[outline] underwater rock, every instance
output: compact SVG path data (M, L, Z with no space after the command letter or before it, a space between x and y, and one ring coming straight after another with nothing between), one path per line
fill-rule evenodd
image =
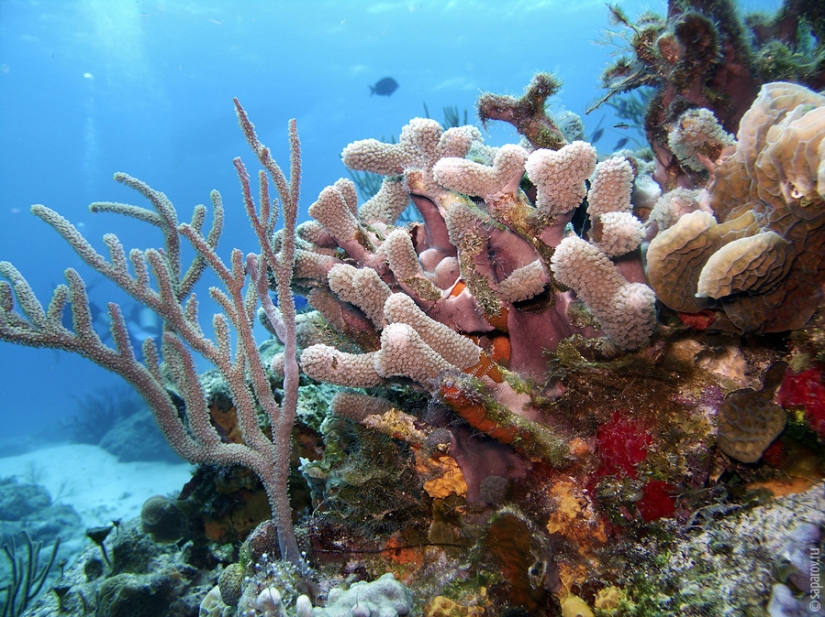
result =
M175 615L166 610L175 597L179 590L173 580L161 573L153 574L143 577L128 573L123 573L107 578L99 588L98 606L96 615L100 617L143 617L147 615Z
M146 500L142 506L140 518L142 531L150 535L153 541L160 543L169 542L175 542L184 536L187 530L186 517L177 506L175 500L165 496L156 495Z
M0 478L0 521L18 521L30 516L35 513L46 509L52 506L51 496L44 486L32 483L21 483L17 477Z
M72 540L81 538L83 526L81 517L72 506L54 502L48 490L42 485L21 481L16 477L0 478L0 538L3 542L13 540L20 546L24 546L24 534L28 534L32 541L47 546L52 545L58 537L63 542L58 553L59 559L68 558L71 553Z
M201 600L208 590L208 586L204 587L200 571L186 561L196 553L182 550L173 544L157 545L140 531L140 520L135 520L116 525L103 541L112 564L104 563L100 547L93 544L74 557L74 563L63 572L52 593L43 593L31 604L25 613L25 617L51 617L57 614L67 617L80 617L91 614L101 617L196 617Z
M787 581L811 580L811 569L818 563L808 557L818 548L821 537L819 530L825 523L825 484L820 482L806 492L778 498L768 504L735 513L718 520L711 519L668 546L649 549L652 555L666 556L664 563L657 557L640 568L629 596L637 605L638 614L655 615L685 615L692 617L729 614L765 615L776 583L793 584Z
M171 448L158 427L154 417L147 409L141 407L139 411L117 421L109 431L100 440L99 445L116 456L122 462L141 461L163 461L175 463L181 462L180 456Z

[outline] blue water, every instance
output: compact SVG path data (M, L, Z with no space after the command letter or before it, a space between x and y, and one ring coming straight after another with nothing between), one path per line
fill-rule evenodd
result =
M288 118L297 118L303 149L301 220L321 189L346 174L338 154L352 140L395 136L410 118L423 115L425 102L432 116L440 121L444 105L471 110L480 91L519 94L536 71L553 71L565 84L552 106L582 114L587 104L599 95L599 74L616 49L595 44L609 20L603 0L274 1L270 0L0 0L0 260L10 260L25 274L45 305L66 266L78 268L92 286L91 297L98 305L124 296L87 269L54 231L29 213L30 204L43 203L69 217L97 247L104 232L115 231L127 247L159 246L159 235L146 227L110 214L89 215L86 205L93 200L111 200L146 205L140 196L110 180L115 171L124 171L167 193L185 220L196 203L207 203L210 189L220 190L229 216L220 248L225 257L234 245L251 252L256 246L243 215L232 158L241 154L251 167L253 160L235 121L231 97L238 96L278 160L287 164L286 129ZM23 438L47 431L74 412L74 398L119 380L89 362L66 353L0 344L0 438ZM370 96L369 85L391 75L401 86L391 97ZM664 14L665 2L620 2L631 18L648 9ZM495 145L519 140L511 127L493 126L487 141ZM780 0L754 0L741 3L745 10L777 10ZM612 127L609 108L584 118L590 133L604 114L604 126ZM610 147L625 134L609 127L599 146ZM206 321L213 310L205 302L201 315Z

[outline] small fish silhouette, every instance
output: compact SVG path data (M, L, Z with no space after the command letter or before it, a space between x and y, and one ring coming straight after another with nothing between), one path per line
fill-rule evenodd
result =
M628 137L622 137L617 143L614 147L614 150L617 150L621 149L628 143L629 139Z
M590 144L595 144L602 136L605 130L600 126L604 120L604 116L602 116L596 126L589 140Z
M385 77L380 80L373 86L369 86L371 96L376 94L380 96L391 96L400 85L391 77Z
M619 129L627 129L631 128L629 124L625 123L619 123L614 125L614 128Z

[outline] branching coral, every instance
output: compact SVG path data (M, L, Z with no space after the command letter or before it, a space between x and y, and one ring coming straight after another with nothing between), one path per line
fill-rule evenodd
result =
M764 85L756 101L742 119L735 151L727 155L715 168L708 190L713 216L701 209L686 215L652 241L647 255L649 281L660 300L673 310L694 313L710 307L719 314L713 327L721 330L775 332L800 328L811 317L821 298L821 285L825 280L825 192L825 98L801 86L780 82Z
M297 563L302 560L292 526L288 487L292 427L296 416L299 377L296 356L295 308L290 289L293 268L294 230L297 216L300 163L299 141L294 121L290 124L291 172L288 178L272 158L269 149L260 143L245 112L236 99L236 112L249 143L265 170L259 172L260 201L255 204L248 174L240 158L234 161L242 186L244 205L260 244L261 255L249 254L245 261L241 252L235 248L227 265L215 252L223 222L222 200L216 190L212 193L213 221L211 232L203 236L206 208L198 205L189 224L178 224L177 212L164 194L125 174L117 174L115 179L147 197L154 209L115 203L93 203L92 212L106 211L126 215L160 228L164 239L164 249L132 250L128 257L115 234L104 236L110 259L100 254L67 219L43 205L32 206L32 212L54 228L92 269L105 276L164 320L164 334L160 349L151 338L143 342L143 364L135 356L120 306L108 304L114 348L105 345L93 328L86 286L74 268L64 271L68 284L58 286L45 310L26 280L10 262L0 262L0 341L72 351L125 378L147 402L170 445L188 462L244 466L258 474L264 486L277 527L282 559ZM206 396L195 367L194 351L215 365L229 385L239 421L243 443L224 442L213 423ZM259 302L272 328L284 343L284 398L278 405L253 335L254 316ZM215 341L204 335L198 317L198 303L193 287L208 266L212 268L223 287L212 287L209 293L224 311L214 316ZM284 212L284 228L277 251L271 241L279 211L270 200L268 174L279 193ZM182 267L181 236L194 246L195 256L188 268ZM269 297L269 272L273 272L280 298L280 312ZM270 420L271 436L258 425L258 410L262 408ZM186 407L183 414L170 393L170 387L177 389ZM70 309L73 328L64 327L62 319L65 310ZM232 331L238 336L237 348L232 352Z
M585 142L573 142L557 152L541 149L529 154L518 146L505 146L496 152L490 166L459 157L481 138L466 126L444 132L435 123L417 119L404 128L399 144L381 144L373 140L357 142L344 149L343 158L347 165L376 172L403 174L403 183L425 222L407 229L389 227L390 221L368 221L364 205L355 215L338 187L347 186L344 180L325 190L310 210L324 230L298 249L298 283L311 291L310 301L332 321L343 322L349 330L384 328L379 309L388 296L401 292L413 299L430 318L464 334L508 333L513 347L510 367L538 378L544 373L540 349L553 349L559 340L577 331L568 321L565 310L573 297L557 291L549 265L550 257L563 235L564 226L587 194L586 182L595 169L595 151ZM632 252L638 246L640 226L629 212L629 198L634 175L629 165L617 162L603 165L592 198L593 204L617 201L592 216L598 223L594 241L609 258ZM346 275L347 280L360 276L356 270L373 269L376 290L342 282L344 261L353 272ZM538 191L535 206L519 188L525 170ZM344 260L329 253L327 247L337 247L346 251ZM330 307L328 290L336 294L341 308ZM537 326L526 341L523 332L529 322ZM619 173L607 173L611 166L621 169Z
M511 444L536 443L526 449L558 458L559 443L518 416L532 416L529 398L509 381L527 377L542 383L545 375L545 353L571 334L598 335L593 326L576 326L567 311L579 296L601 323L602 331L621 349L635 349L647 342L655 324L652 291L644 284L637 249L642 238L642 225L631 213L630 198L636 171L624 158L614 158L597 165L595 149L581 140L531 152L513 144L494 149L484 147L479 132L470 126L444 130L432 120L416 119L403 128L398 144L385 144L372 140L357 141L343 149L343 161L353 169L389 175L384 186L402 186L425 222L398 228L390 216L376 216L372 202L356 209L354 187L345 179L324 190L309 212L318 221L301 227L296 269L296 285L309 292L309 303L363 348L363 353L346 353L325 344L311 345L302 353L302 369L311 377L351 387L366 387L405 377L440 395L473 426ZM573 237L563 240L565 227L586 196L590 203L591 234L587 239ZM515 109L527 109L537 87L545 98L553 91L536 85L548 81L540 75L521 102L510 101ZM480 164L470 152L484 152ZM532 201L520 187L531 187ZM399 213L398 206L379 211ZM505 380L506 367L516 373ZM468 382L462 372L477 378Z
M489 120L498 120L510 123L535 147L557 150L568 142L562 131L552 119L545 112L545 101L562 87L560 81L550 73L538 73L531 81L520 98L489 93L482 94L477 101L477 111L483 123Z

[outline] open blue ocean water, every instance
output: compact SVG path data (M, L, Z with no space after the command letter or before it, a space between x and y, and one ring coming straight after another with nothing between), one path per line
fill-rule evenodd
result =
M92 301L101 308L110 300L122 302L136 328L153 325L116 289L92 273L53 230L28 212L31 204L42 203L64 214L100 249L102 234L114 230L127 248L159 246L157 231L114 215L89 213L87 204L98 199L147 205L141 196L111 180L114 172L123 171L166 193L186 220L195 204L207 203L212 188L222 193L228 216L219 252L226 257L233 246L252 251L256 246L244 215L232 158L241 155L251 167L254 161L235 120L232 97L238 97L280 162L287 165L287 121L296 117L303 147L302 220L321 189L347 174L339 158L342 148L356 139L396 137L408 119L428 113L440 121L445 105L468 111L470 122L477 122L472 106L481 91L519 94L536 71L553 71L564 83L562 92L551 100L552 108L583 114L587 104L600 95L599 75L618 49L599 43L609 25L608 10L603 0L327 0L0 0L0 260L12 261L28 279L45 305L68 265L85 275ZM3 442L45 439L76 413L77 400L118 384L119 378L72 354L0 343L0 430ZM588 136L600 124L607 128L598 145L603 154L626 134L617 128L609 106L584 117ZM513 128L494 124L485 138L493 145L519 141ZM645 10L664 13L665 3L633 1L618 3L633 18ZM371 95L370 86L389 76L400 85L391 96ZM779 0L749 0L740 4L743 11L778 9ZM208 323L213 309L205 300L201 318ZM197 291L206 298L206 281Z

